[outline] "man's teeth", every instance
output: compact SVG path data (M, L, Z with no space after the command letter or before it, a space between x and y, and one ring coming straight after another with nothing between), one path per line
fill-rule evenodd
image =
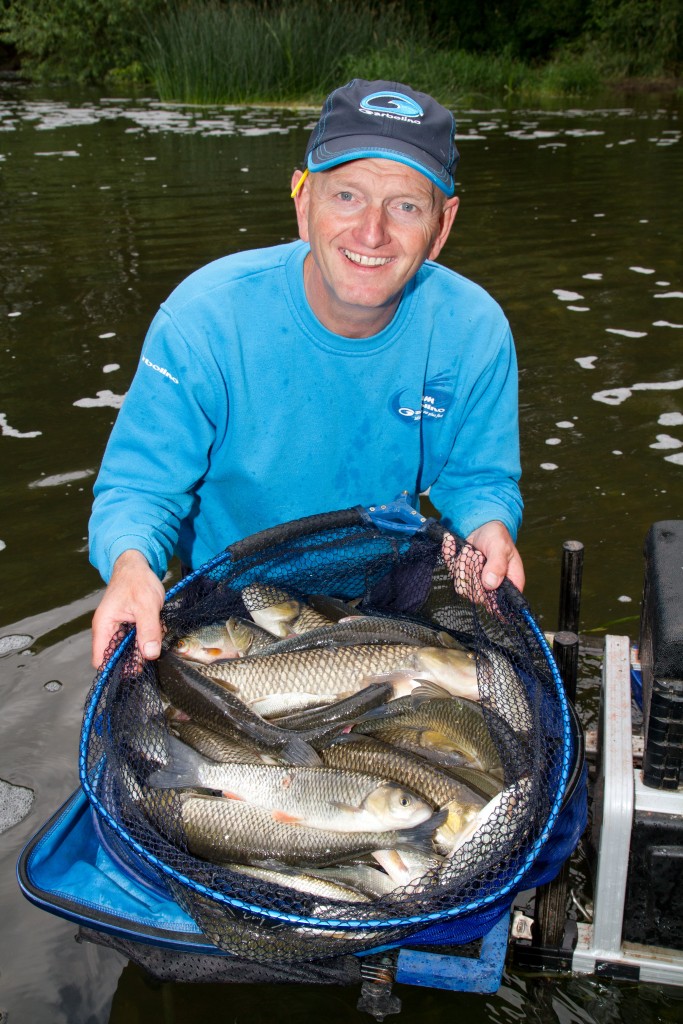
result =
M375 257L362 255L345 249L342 249L344 255L353 262L362 266L380 266L391 262L391 257Z

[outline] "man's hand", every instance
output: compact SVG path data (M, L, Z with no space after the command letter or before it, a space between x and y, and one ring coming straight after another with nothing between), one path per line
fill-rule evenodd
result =
M92 629L92 664L97 669L101 664L110 641L123 622L135 623L137 634L137 646L142 656L150 661L160 656L162 634L160 616L165 597L165 589L141 552L131 549L122 553L116 561L110 581L93 618Z
M479 550L486 557L481 573L483 587L488 590L498 589L506 575L521 592L525 584L525 576L522 560L509 532L502 522L494 520L484 524L475 530L467 537L467 541Z
M468 537L466 543L459 551L455 537L447 532L442 543L442 556L453 580L456 593L478 604L485 606L492 614L496 614L497 602L495 592L506 576L522 591L525 581L525 577L521 558L506 527L500 521L491 521L474 530Z

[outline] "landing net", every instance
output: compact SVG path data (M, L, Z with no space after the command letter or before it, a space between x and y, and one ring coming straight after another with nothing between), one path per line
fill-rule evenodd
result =
M131 626L114 638L87 699L80 749L81 781L103 830L153 886L165 887L219 949L262 963L321 959L400 943L429 926L508 908L546 843L560 812L573 758L570 718L562 686L545 640L520 593L508 581L492 595L481 587L482 555L431 519L412 535L377 527L364 509L351 509L295 521L241 541L184 579L168 593L162 615L165 650L210 622L251 618L244 596L257 586L263 593L282 592L305 603L317 594L351 605L356 612L436 630L446 644L464 648L475 669L479 703L500 763L496 793L480 793L482 812L473 833L448 855L441 854L407 884L390 885L385 893L347 898L303 892L294 886L251 876L228 864L198 856L187 826L186 790L154 786L155 773L170 763L173 727L159 683L159 664L140 660ZM238 659L241 666L252 657L270 658L268 651ZM295 643L306 650L305 633Z

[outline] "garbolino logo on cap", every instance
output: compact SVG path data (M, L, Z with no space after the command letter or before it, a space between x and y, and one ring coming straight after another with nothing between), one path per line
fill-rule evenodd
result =
M324 104L320 119L310 137L306 153L307 168L312 172L329 169L342 163L365 158L380 158L391 159L412 167L428 177L449 197L455 192L454 175L459 156L455 143L455 120L452 113L427 94L418 92L401 83L355 79L330 94Z

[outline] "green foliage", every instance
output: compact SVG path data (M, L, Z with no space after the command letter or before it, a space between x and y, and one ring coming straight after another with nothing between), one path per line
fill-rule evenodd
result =
M92 81L142 79L153 82L162 98L198 103L319 99L335 85L353 76L405 81L450 101L467 94L584 94L598 88L605 79L639 75L653 77L679 74L683 65L683 0L505 0L319 0L0 0L0 42L15 47L22 61L22 70L36 77Z
M656 75L680 73L683 62L683 0L593 0L592 14L595 34L605 68L613 74L630 75Z
M124 69L140 72L140 51L145 32L145 19L166 6L166 0L29 0L5 0L5 7L0 16L0 27L3 40L14 45L22 59L22 68L37 78L64 78L79 81L101 81L117 69L120 75Z
M391 37L391 33L409 34L408 20L401 5L385 4L373 8L355 0L287 0L274 4L205 2L200 5L175 6L155 22L145 54L150 75L162 98L197 103L251 100L275 101L323 94L340 82L345 59Z

